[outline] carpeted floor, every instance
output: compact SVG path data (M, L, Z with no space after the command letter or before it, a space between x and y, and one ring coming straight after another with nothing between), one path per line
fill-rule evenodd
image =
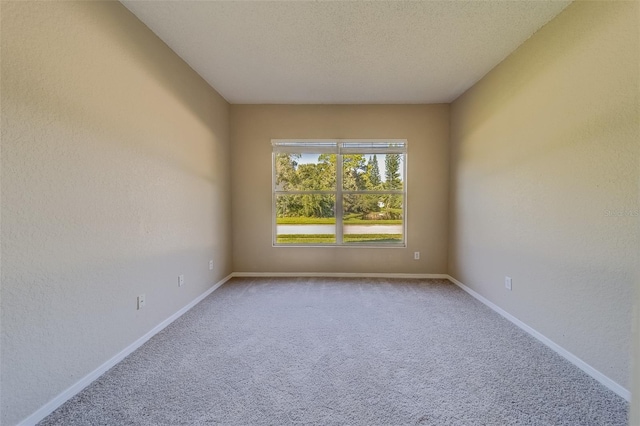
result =
M446 280L337 279L321 278L238 278L231 280L44 420L41 425L518 425L626 425L628 404L596 381Z

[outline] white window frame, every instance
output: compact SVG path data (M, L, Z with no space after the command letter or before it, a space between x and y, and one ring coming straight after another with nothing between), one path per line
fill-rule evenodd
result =
M318 247L381 248L407 248L407 243L407 161L407 139L272 139L272 247ZM343 195L362 194L389 194L402 195L403 201L403 241L396 243L344 243L343 238ZM277 244L277 218L276 197L284 194L335 195L335 208L336 243L289 244ZM280 190L276 188L276 157L277 153L293 153L318 154L327 153L336 154L336 190L317 190L289 191ZM357 191L359 190L343 190L343 170L342 155L359 154L403 154L402 166L403 186L401 190Z

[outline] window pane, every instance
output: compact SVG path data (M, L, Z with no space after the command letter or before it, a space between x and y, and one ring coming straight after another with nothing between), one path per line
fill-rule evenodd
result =
M335 216L335 195L314 195L310 194L294 195L280 195L276 196L276 244L336 244Z
M276 191L297 190L334 190L336 185L336 174L335 170L336 160L336 154L283 153L279 152L275 154Z
M345 154L343 157L343 189L351 191L360 190L402 190L404 185L404 154Z
M395 194L368 195L364 194L351 194L343 196L343 237L344 243L401 243L405 240L403 234L404 230L403 196Z

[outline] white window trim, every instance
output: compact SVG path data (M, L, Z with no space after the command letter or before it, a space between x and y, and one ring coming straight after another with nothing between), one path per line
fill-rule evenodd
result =
M408 199L407 182L408 144L406 139L272 139L272 242L272 246L277 248L298 247L319 247L368 248L406 248L408 243L407 224ZM343 227L342 196L352 194L395 194L403 196L403 243L371 243L365 244L343 243ZM276 199L277 194L290 194L335 195L336 243L316 244L277 244L277 222ZM308 153L312 154L333 153L337 155L336 164L336 190L300 191L277 191L276 186L276 176L275 157L277 153ZM403 154L402 170L403 176L403 190L365 191L342 190L342 155L359 153L366 154ZM348 147L349 143L360 146ZM366 147L362 147L363 144L370 144Z

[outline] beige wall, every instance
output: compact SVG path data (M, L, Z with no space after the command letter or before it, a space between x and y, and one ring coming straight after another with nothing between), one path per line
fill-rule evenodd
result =
M233 254L234 272L343 272L366 273L446 273L447 262L448 156L448 105L372 105L368 106L330 105L231 105L232 168ZM407 222L408 248L308 248L272 247L271 164L271 140L279 138L330 139L392 138L408 140L408 200ZM413 251L420 251L422 255L419 261L413 260Z
M451 275L623 386L630 390L631 330L634 281L638 247L639 107L638 40L637 2L575 2L451 105L451 186L449 271ZM513 277L513 291L504 290L504 279L504 275Z
M118 2L2 2L1 64L2 124L2 229L1 321L2 329L2 413L0 423L10 425L22 420L123 349L230 273L228 104L150 31ZM136 312L136 295L146 293L147 308ZM177 288L177 274L185 274L185 286ZM214 259L215 269L209 272L208 259Z
M2 2L1 53L1 290L1 424L13 424L26 417L161 322L231 272L449 273L622 385L630 389L630 326L639 230L638 217L624 215L639 210L638 3L577 2L539 32L451 106L445 105L296 105L229 105L118 2ZM408 142L408 248L272 248L271 243L271 143L272 138L406 138ZM136 312L135 297L145 292L148 307ZM502 287L505 274L514 277L512 293ZM177 288L177 274L185 274L186 286ZM413 251L422 251L421 261L413 261ZM208 271L208 259L214 259L215 271ZM608 210L624 216L605 216ZM635 390L640 384L637 367Z

